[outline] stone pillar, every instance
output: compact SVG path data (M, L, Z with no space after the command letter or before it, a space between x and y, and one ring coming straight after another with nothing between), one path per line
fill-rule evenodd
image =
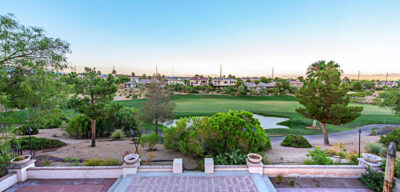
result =
M205 158L204 161L204 167L205 173L209 173L210 174L214 173L214 163L213 158Z
M128 164L124 163L121 167L122 167L122 173L123 177L124 177L129 174L136 174L138 171L139 166L140 168L140 163L141 159L139 159L137 163L133 164Z
M173 163L173 174L182 174L183 170L183 163L182 158L174 158Z
M263 166L264 166L262 162L256 164L251 162L246 158L246 163L248 167L248 172L251 173L256 173L262 175L263 175Z
M12 164L8 167L8 171L11 173L15 173L17 174L17 178L18 182L23 182L27 180L28 179L28 175L27 170L28 168L35 167L35 163L36 161L35 159L31 159L31 160L23 164L19 165Z

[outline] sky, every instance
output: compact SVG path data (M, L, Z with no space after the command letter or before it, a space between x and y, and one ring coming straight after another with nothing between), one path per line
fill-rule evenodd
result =
M17 0L0 0L0 14L12 13L21 24L32 26L38 26L44 28L49 36L60 38L70 43L72 53L67 56L71 66L76 66L78 72L86 67L95 67L105 73L110 72L114 66L118 73L129 74L133 72L139 75L143 73L154 74L157 66L158 72L167 75L192 75L196 74L211 75L218 75L221 63L224 75L249 76L270 76L273 67L276 74L303 75L308 65L319 60L333 60L340 64L345 73L355 73L359 71L366 74L385 73L400 73L400 0L374 0L287 0L283 1L255 0L193 0L189 1L161 0L102 1L98 0L50 0L46 1L32 0L21 1Z

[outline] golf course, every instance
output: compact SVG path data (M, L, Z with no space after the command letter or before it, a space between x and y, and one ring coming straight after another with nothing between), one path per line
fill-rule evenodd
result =
M296 113L295 109L301 106L295 97L289 96L238 96L216 95L175 95L170 98L176 105L175 111L177 118L191 116L208 116L220 112L225 112L231 110L246 110L263 116L282 117L289 118L289 120L279 124L289 127L291 129L270 129L266 130L269 136L280 136L292 134L303 135L323 134L321 130L310 129L304 128L312 124L312 119L307 119ZM365 104L352 104L351 105L363 106L364 109L361 116L352 122L344 125L328 125L327 128L329 133L344 131L354 129L360 126L370 124L400 124L400 117L396 116L389 110L378 107L380 106ZM140 110L145 99L137 99L135 100L115 101L125 106L133 107Z

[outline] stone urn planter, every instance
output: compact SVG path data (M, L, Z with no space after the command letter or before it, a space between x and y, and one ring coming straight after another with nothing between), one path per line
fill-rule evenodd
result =
M365 160L372 163L377 163L382 161L382 158L376 155L368 153L363 153L362 155Z
M247 156L248 161L252 163L257 164L261 162L262 158L263 157L258 154L254 153L249 153Z
M133 164L137 163L139 159L139 155L137 154L129 154L125 156L124 159L125 163L128 164Z
M23 164L28 162L31 158L31 155L24 155L16 157L12 159L11 158L11 163L17 165Z

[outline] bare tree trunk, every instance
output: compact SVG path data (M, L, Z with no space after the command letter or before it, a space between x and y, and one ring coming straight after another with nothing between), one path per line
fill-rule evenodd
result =
M157 136L158 133L158 120L156 118L155 123L155 132Z
M320 121L320 123L322 130L324 139L324 143L325 145L329 145L328 133L327 132L326 128L325 123L321 123Z
M92 130L92 136L91 147L95 147L96 146L95 142L96 136L96 120L92 120L92 128L91 126Z

